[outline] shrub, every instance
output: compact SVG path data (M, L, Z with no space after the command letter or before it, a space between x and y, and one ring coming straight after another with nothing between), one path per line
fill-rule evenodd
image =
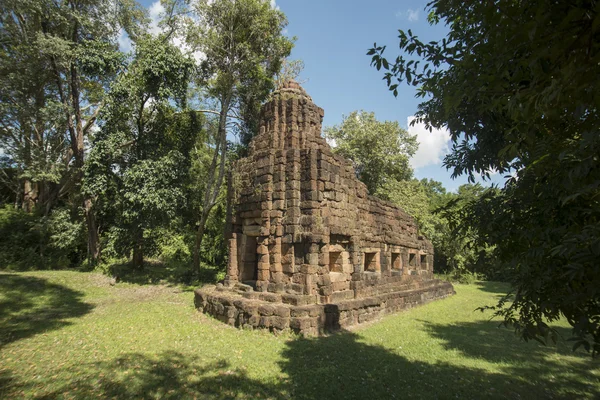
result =
M81 222L81 218L74 219L68 209L56 209L50 215L46 217L16 209L11 206L0 207L0 268L18 270L51 269L64 268L80 264L85 254L85 241L84 228Z

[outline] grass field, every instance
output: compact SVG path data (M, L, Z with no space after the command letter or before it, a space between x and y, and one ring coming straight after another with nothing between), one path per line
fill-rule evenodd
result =
M320 338L304 339L290 334L277 336L261 331L239 331L200 314L193 308L193 290L175 286L123 283L111 286L109 278L99 274L68 271L26 273L0 273L0 398L191 398L226 399L230 398L357 399L452 398L469 399L502 398L516 399L555 398L600 398L600 364L585 353L571 353L569 342L549 347L519 341L511 331L501 328L485 314L474 312L475 307L493 303L505 287L497 283L481 283L474 285L456 285L457 296L401 313L352 331ZM566 336L569 329L564 325L557 329Z

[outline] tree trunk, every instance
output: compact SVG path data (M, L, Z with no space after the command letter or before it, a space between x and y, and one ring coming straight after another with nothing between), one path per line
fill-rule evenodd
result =
M23 184L23 191L24 195L23 198L22 209L28 213L32 211L35 205L35 196L36 198L35 189L35 185L26 177Z
M231 222L232 220L234 193L232 174L231 169L228 174L227 183L226 207L225 222L224 233L225 243L229 243L228 242L232 235L232 226Z
M88 229L88 254L90 259L93 264L95 264L100 261L99 233L97 228L95 216L93 212L91 199L86 196L84 199L84 212L86 220L86 224Z
M203 237L205 230L206 221L207 221L210 210L206 213L203 210L199 225L196 233L194 250L193 261L194 270L200 274L201 267L200 262L200 254Z
M132 260L133 268L137 270L142 270L144 266L143 249L143 230L136 230L135 237L135 241L133 251L133 258Z
M80 105L79 77L76 65L72 62L70 68L63 75L69 75L68 78L70 93L67 93L64 89L62 81L62 74L59 69L55 60L52 58L52 66L54 70L57 87L61 101L62 101L67 123L71 148L75 161L76 172L74 178L76 185L82 183L84 160L84 130ZM88 258L92 264L98 263L100 256L99 235L96 222L95 215L93 211L93 198L87 195L83 195L83 206L85 215L88 237ZM74 43L78 43L79 26L76 22L73 28L72 38ZM74 116L71 114L71 107L72 107ZM75 124L73 124L73 116L75 117Z
M72 122L69 115L69 126L71 133L72 145L75 158L75 163L77 170L77 179L80 183L83 177L84 157L85 150L84 147L84 132L80 102L80 83L78 71L74 62L72 62L70 68L70 75L71 81L70 83L72 104L75 120L75 126L72 126ZM84 194L83 199L83 204L88 234L88 256L92 264L98 264L100 257L100 253L99 238L95 216L93 209L93 201L91 197ZM73 42L78 43L78 24L76 23L73 32Z
M24 145L24 169L28 174L32 164L31 147L32 135L28 118L24 117L20 119L19 123L24 132L22 137ZM28 178L24 178L23 183L23 194L22 209L27 212L32 212L35 206L35 197L37 197L35 193L35 184Z
M222 184L225 171L226 156L227 152L226 130L227 116L231 101L231 94L222 96L216 147L208 173L203 205L200 221L197 230L194 250L193 265L194 270L200 272L200 250L207 220L210 213L215 204Z

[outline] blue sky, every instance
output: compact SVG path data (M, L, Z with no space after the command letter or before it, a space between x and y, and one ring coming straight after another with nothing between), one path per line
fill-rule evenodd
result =
M373 111L379 120L396 120L412 134L416 134L420 143L420 149L412 161L417 178L432 178L442 182L447 189L454 190L467 181L465 176L452 180L449 172L441 165L441 161L449 146L447 132L441 131L430 133L421 126L409 127L408 120L416 111L419 100L415 98L415 87L399 86L397 99L390 93L382 79L383 73L370 66L370 57L365 54L375 41L380 45L387 45L386 54L393 60L397 54L398 29L410 29L424 41L438 40L446 35L445 26L430 26L427 22L426 0L397 1L383 0L357 1L327 0L270 0L272 5L281 9L288 19L287 35L298 37L290 58L304 60L305 68L299 79L307 80L303 85L316 104L325 109L324 126L339 124L344 116L355 110ZM504 181L500 175L493 175L492 182L498 183ZM152 7L154 1L142 1L145 6Z

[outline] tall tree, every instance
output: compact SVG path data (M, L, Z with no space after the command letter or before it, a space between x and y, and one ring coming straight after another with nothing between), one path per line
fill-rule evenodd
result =
M226 173L227 159L227 142L228 122L233 114L249 123L258 117L258 105L267 98L274 85L273 77L280 70L281 60L290 54L292 43L282 32L288 21L280 10L272 8L267 0L198 0L192 4L196 18L193 22L193 30L197 35L190 35L193 47L203 52L206 57L202 64L208 96L216 100L219 106L217 132L212 158L208 171L201 210L199 210L198 223L194 248L194 268L198 270L200 266L200 252L206 224L210 213L216 203Z
M445 270L457 279L469 278L474 272L491 279L505 279L505 274L498 270L496 258L494 254L494 246L482 240L477 224L473 224L472 218L467 217L466 212L472 205L481 202L485 196L498 194L498 189L494 187L486 188L479 184L464 184L459 187L456 193L451 193L444 196L433 193L428 197L432 200L433 212L438 223L436 227L435 237L436 253L440 255ZM430 190L431 186L425 185L426 190Z
M71 161L65 151L68 147L63 138L66 127L64 116L56 99L56 91L53 86L54 80L48 61L41 53L37 41L43 19L30 2L8 1L0 4L0 144L8 162L13 166L16 173L9 176L4 173L0 176L4 184L12 190L18 204L26 211L32 211L36 205L40 205L46 215L58 196L61 181Z
M396 182L412 178L413 171L409 164L409 159L417 150L417 144L416 137L410 135L406 130L402 129L397 121L377 121L374 112L355 111L344 117L340 125L324 128L324 136L335 144L333 151L352 161L358 178L366 184L370 193L387 199L387 191L383 189L392 181Z
M482 240L495 247L497 257L503 262L514 286L513 302L501 301L496 311L526 339L544 340L553 334L547 323L563 315L574 328L575 346L583 345L597 353L600 349L600 153L600 96L600 14L596 1L561 2L541 0L525 2L501 1L490 2L446 0L436 0L429 4L429 22L446 24L451 32L440 41L424 43L410 31L399 31L400 49L405 53L390 63L384 56L385 47L376 45L369 53L376 68L388 70L383 76L394 95L402 81L419 88L418 95L427 99L420 103L418 117L432 127L448 126L454 145L444 164L454 170L454 176L465 174L474 179L475 174L488 174L492 169L502 173L513 173L500 194L488 193L472 206L468 215L476 225ZM405 59L416 54L418 59Z
M187 90L193 66L192 61L186 57L163 36L154 37L146 36L138 39L133 61L112 86L102 117L101 129L96 135L86 170L86 193L96 198L105 220L119 235L118 246L123 254L132 252L133 266L138 269L143 267L145 248L149 244L144 235L149 229L169 225L185 202L185 188L190 165L190 151L202 128L204 117L186 109Z
M4 42L3 68L22 68L25 77L29 76L26 86L18 86L18 76L4 76L3 83L11 89L4 92L17 106L18 114L10 115L12 133L19 132L21 140L12 141L23 149L21 157L25 166L40 164L34 160L35 151L46 150L49 145L61 151L60 145L67 143L69 149L60 156L50 153L51 157L45 162L56 162L58 157L64 168L74 169L69 177L69 191L77 194L82 180L85 152L85 138L91 133L103 103L103 97L122 62L122 55L118 50L117 39L121 28L125 29L131 37L135 37L139 23L143 18L143 12L133 0L64 0L56 1L36 0L14 1L3 2L2 13L2 37L10 37L11 42ZM97 260L100 254L98 232L91 198L83 196L81 200L86 220L88 233L88 253L92 260ZM24 202L28 206L40 194L32 185L31 174L25 174ZM50 181L57 181L56 176L51 176Z

